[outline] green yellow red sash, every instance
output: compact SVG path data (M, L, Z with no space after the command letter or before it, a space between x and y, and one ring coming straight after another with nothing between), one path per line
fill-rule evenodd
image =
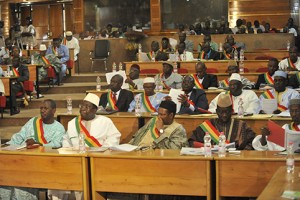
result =
M296 67L294 63L292 62L290 58L288 58L288 66L294 69L296 69Z
M42 62L46 65L50 65L50 61L44 56L41 56L41 58Z
M79 135L81 131L82 132L83 132L85 136L85 143L90 147L100 147L102 146L99 142L95 137L91 136L87 129L82 125L81 121L82 121L80 116L78 116L77 118L76 116L75 123L76 129Z
M205 52L203 51L201 51L199 58L201 59L205 59Z
M193 76L196 88L199 89L203 89L203 85L200 83L198 78L196 74L190 74Z
M147 58L148 56L149 60L152 60L153 57L155 57L155 52L151 51L152 52L147 53Z
M274 99L275 98L271 92L272 91L268 90L266 91L261 95L266 99Z
M117 108L116 103L115 98L114 100L112 96L113 94L110 90L107 94L107 99L110 107L114 110L118 110L118 106Z
M51 49L52 53L52 54L57 55L57 52L56 47L55 49L53 45Z
M66 45L67 43L67 41L65 37L63 40L63 44Z
M142 100L142 102L147 112L156 112L156 110L152 105L150 101L148 95L147 97L145 93L143 93L141 94Z
M231 59L231 55L226 53L225 49L223 52L223 54L227 60L230 60Z
M201 125L200 123L200 127L205 133L207 132L209 133L213 141L217 144L219 143L219 138L220 132L213 126L209 120L205 120ZM228 143L227 139L226 142L227 143Z
M272 84L273 86L274 82L274 81L269 73L268 72L264 74L264 77L267 84Z
M299 127L293 122L292 123L288 125L289 129L295 131L300 131Z
M225 87L229 87L229 83L228 79L224 79L226 80L222 80L220 83L224 85Z
M169 89L167 90L172 89L165 83L166 82L162 80L164 74L162 72L160 75L160 78L164 88Z
M13 76L15 77L19 77L20 76L19 73L16 68L12 67Z
M42 144L46 144L48 143L44 136L43 122L41 118L39 117L35 117L33 121L34 135L35 141Z
M159 139L160 134L157 128L156 127L156 123L158 119L156 118L158 117L155 117L151 119L150 129L151 135L151 136L155 141L158 137Z
M287 110L288 108L278 103L278 110L283 111Z

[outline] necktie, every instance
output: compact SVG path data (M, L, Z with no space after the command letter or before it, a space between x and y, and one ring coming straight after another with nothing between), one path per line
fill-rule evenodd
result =
M115 91L114 93L113 91L112 97L115 103L116 101L117 103L116 95Z

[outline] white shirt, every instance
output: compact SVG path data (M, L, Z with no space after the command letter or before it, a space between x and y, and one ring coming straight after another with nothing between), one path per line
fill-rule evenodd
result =
M242 91L241 95L237 96L232 96L233 106L234 112L237 113L238 111L238 103L240 99L241 97L243 101L243 104L244 112L249 113L258 114L260 110L260 103L258 98L255 92L251 90L242 90ZM209 106L209 111L216 114L217 102L220 94L225 94L225 92L222 92L216 97L212 100Z
M280 61L279 64L279 70L286 71L289 66L288 62L288 58L285 59ZM298 57L296 62L294 64L299 71L300 69L300 57Z
M77 55L80 51L80 48L79 43L77 38L73 37L72 38L70 41L66 40L64 40L66 44L65 44L70 50L70 48L74 48L74 61L77 61Z
M188 51L184 51L183 54L180 54L180 61L193 61L194 60L193 53Z

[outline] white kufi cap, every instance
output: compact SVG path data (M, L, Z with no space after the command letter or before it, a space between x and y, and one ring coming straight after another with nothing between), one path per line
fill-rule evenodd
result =
M278 71L280 70L276 71L275 70L274 77L279 76L280 77L287 78L287 73L283 71Z
M41 44L39 48L40 51L46 51L47 49L45 44Z
M241 76L237 73L232 73L232 75L230 77L229 81L234 80L236 80L241 82Z
M146 83L155 83L155 81L153 77L146 77L143 81L144 85Z
M85 96L84 100L89 102L97 106L98 107L100 99L97 95L92 93L88 93L86 97Z

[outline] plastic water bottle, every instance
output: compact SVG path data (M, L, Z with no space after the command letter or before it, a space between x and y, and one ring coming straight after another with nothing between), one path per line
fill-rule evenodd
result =
M35 64L35 62L34 55L31 55L31 64Z
M10 77L11 75L11 71L10 66L7 66L7 77Z
M290 46L290 41L288 39L287 44L287 49L289 52Z
M96 89L97 91L101 91L101 80L100 76L97 76L96 81Z
M175 61L174 66L173 72L175 73L178 73L177 61L176 63Z
M156 90L160 92L164 91L163 90L162 80L160 78L156 80Z
M242 98L240 98L238 104L238 117L241 117L239 118L243 117L244 113L243 102Z
M218 152L218 156L221 157L225 157L226 153L226 135L225 137L224 132L221 132L219 138L219 142L218 146L219 146Z
M33 45L34 44L30 43L30 50L33 50Z
M119 66L118 71L123 70L123 65L121 61L119 64Z
M79 135L79 153L84 154L82 153L86 153L85 138L85 134L81 131Z
M244 61L244 49L241 49L240 52L240 61Z
M235 48L234 53L234 60L237 61L238 61L238 52Z
M29 44L27 42L26 46L26 50L29 50Z
M67 114L72 114L72 101L71 97L67 97Z
M222 52L223 50L223 46L221 45L223 45L220 41L219 46L219 51Z
M205 157L210 157L212 156L211 147L211 137L209 133L207 131L204 137L204 153Z
M175 54L175 61L179 61L180 60L180 56L178 51L176 51Z
M140 43L138 46L138 52L141 53L142 51L142 45Z
M183 54L183 59L181 60L186 61L186 51L184 51Z
M240 74L243 74L244 72L244 62L241 60L239 64L239 68Z
M155 59L156 55L154 51L151 58L151 62L155 62Z
M140 96L137 95L135 101L136 101L135 108L135 114L137 117L141 117L141 105Z
M116 63L114 61L112 67L112 72L116 72Z
M287 146L287 154L286 163L287 169L287 173L293 173L294 171L295 164L293 152L293 142L289 142Z

